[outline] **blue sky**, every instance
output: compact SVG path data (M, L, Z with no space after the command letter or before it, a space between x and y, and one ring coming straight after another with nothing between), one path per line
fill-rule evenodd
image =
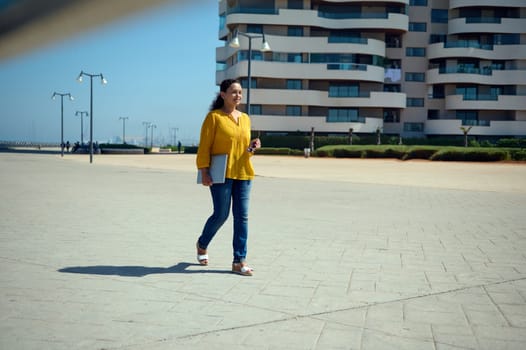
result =
M154 129L154 140L168 142L174 139L171 129L177 128L176 137L185 144L197 143L201 124L219 88L215 84L215 48L223 44L217 39L219 23L216 1L206 1L182 6L166 5L72 37L63 41L12 59L0 61L0 141L19 141L60 142L60 98L51 100L52 93L71 93L75 101L64 100L64 139L71 142L80 141L81 127L80 117L75 115L75 111L89 111L89 78L85 77L82 83L75 81L81 70L93 74L102 73L108 81L108 85L101 85L98 79L93 79L94 101L94 140L105 142L122 136L123 121L118 117L126 117L126 138L129 143L134 139L142 142L145 135L144 121L152 122L158 127ZM89 140L89 118L84 118L84 140Z

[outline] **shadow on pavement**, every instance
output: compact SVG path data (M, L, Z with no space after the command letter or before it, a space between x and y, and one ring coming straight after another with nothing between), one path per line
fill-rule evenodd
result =
M187 270L188 267L195 266L204 267L200 265L193 263L182 262L170 267L157 267L135 266L108 266L102 265L92 266L88 266L66 267L58 270L58 272L67 273L102 275L115 275L127 277L141 277L152 274L179 273L184 274L207 273L227 274L231 274L232 272L228 270L210 270L205 268L198 270Z

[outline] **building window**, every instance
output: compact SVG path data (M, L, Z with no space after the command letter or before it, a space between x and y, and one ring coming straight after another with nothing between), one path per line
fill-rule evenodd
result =
M432 9L431 12L431 22L434 23L448 23L448 10L446 9Z
M248 89L248 78L243 78L239 81L241 82L241 86L246 89L247 87ZM257 82L256 78L251 78L251 88L257 88Z
M287 89L296 90L301 90L302 88L302 82L303 81L294 79L290 79L288 80L287 81Z
M300 63L302 63L302 54L300 53L289 53L287 56L287 62Z
M357 84L351 84L349 85L330 85L329 90L329 97L359 97L359 85Z
M259 104L254 104L256 105L251 104L250 109L250 114L253 115L261 115L262 113L262 106Z
M478 90L477 86L457 86L456 89L455 94L457 95L461 95L463 96L463 100L477 100L478 98Z
M409 31L416 32L426 32L427 30L427 24L424 22L410 22L409 25Z
M384 122L389 123L399 123L400 121L399 114L398 110L390 109L384 109L383 114L383 118Z
M456 118L462 120L462 124L465 125L477 125L478 117L478 112L476 111L466 111L458 110L460 111L456 111Z
M360 118L358 115L358 109L354 108L330 108L328 116L326 120L328 122L365 122L365 118Z
M429 95L429 98L436 99L441 99L445 98L445 86L440 84L435 84L437 85L432 85L432 92L430 97Z
M286 115L289 116L301 116L301 106L286 106Z
M403 45L402 44L401 36L397 34L386 34L385 39L387 49L388 48L399 48Z
M439 110L431 109L427 111L427 119L430 120L438 120L439 118Z
M287 3L287 8L290 9L303 9L303 0L288 0Z
M302 37L304 34L303 27L297 26L289 26L288 29L288 36Z
M430 44L437 43L445 43L447 39L447 35L445 34L431 34L430 37L430 41L429 39Z
M410 98L408 97L406 101L407 108L408 107L424 107L424 98Z
M422 123L409 122L405 122L404 125L404 131L407 132L423 132L424 130L424 124Z
M417 47L407 47L406 50L406 56L411 57L425 57L426 53L426 49L425 48Z
M250 33L255 33L262 34L263 32L263 26L259 24L248 24L247 27L247 32Z
M413 72L406 72L405 75L405 79L406 81L423 82L425 81L425 73Z
M412 6L427 6L427 0L410 0L409 5Z

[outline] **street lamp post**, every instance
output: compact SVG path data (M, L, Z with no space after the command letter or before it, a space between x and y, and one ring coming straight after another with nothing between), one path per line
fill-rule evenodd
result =
M120 118L118 119L123 121L123 144L126 144L125 137L125 121L130 118L128 117L118 117Z
M230 42L229 46L235 48L240 48L239 40L238 36L240 35L248 38L249 43L248 44L248 75L247 73L248 79L247 93L246 106L246 111L249 115L251 113L250 108L251 107L250 102L251 77L251 71L252 49L252 39L258 38L262 38L262 45L260 49L261 52L265 52L272 51L268 43L265 39L264 33L260 34L255 34L242 32L237 29L234 33L234 37Z
M77 79L81 83L84 75L90 77L90 148L90 163L94 162L93 161L93 78L96 77L100 77L102 85L103 84L107 84L107 80L103 77L102 73L98 74L90 74L83 71L81 71Z
M174 127L175 128L171 128L171 129L173 133L173 146L177 145L176 144L176 134L178 130L178 128Z
M63 121L63 98L66 96L68 96L70 100L73 100L73 98L70 93L60 93L54 92L52 96L53 101L54 100L56 96L60 96L61 100L61 145L60 143L61 151L61 155L63 158L64 154L64 140Z
M83 120L84 114L86 117L90 114L86 111L76 111L75 115L78 116L80 115L81 123L81 145L83 145L84 144L83 139Z
M151 148L153 148L153 129L157 127L155 124L151 124L150 126L151 130Z
M145 139L144 146L147 147L148 145L148 130L150 126L153 123L144 121L142 124L143 124L144 127L145 125Z

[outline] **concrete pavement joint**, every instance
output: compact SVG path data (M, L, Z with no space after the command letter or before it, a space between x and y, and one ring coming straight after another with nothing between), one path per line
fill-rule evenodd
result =
M268 325L309 318L324 322L330 322L364 330L368 330L384 334L388 336L421 341L437 344L446 345L460 349L471 349L473 348L460 346L444 342L439 342L433 339L418 337L402 336L398 334L394 334L383 330L365 326L360 327L339 321L329 320L319 317L332 314L349 311L364 309L369 309L373 307L415 300L430 297L465 291L471 289L475 289L480 288L485 290L485 287L522 281L526 281L526 276L519 278L458 288L420 295L374 303L346 308L337 309L316 313L292 315L291 316L263 322L256 322L239 326L222 328L189 334L172 338L175 341L213 334L239 330ZM156 343L170 341L168 337L156 341ZM280 313L285 313L282 311L274 310L265 308L265 310ZM248 304L238 304L244 306L255 307ZM128 345L123 347L137 346L141 346L138 344L134 345ZM229 303L237 304L238 303L230 302ZM224 300L218 299L219 300L224 302Z

